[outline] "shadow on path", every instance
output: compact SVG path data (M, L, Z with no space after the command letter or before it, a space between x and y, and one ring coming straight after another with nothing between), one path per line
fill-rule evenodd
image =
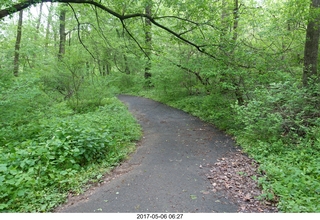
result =
M231 138L212 126L184 112L145 98L121 95L119 99L126 104L143 128L143 138L138 144L136 152L125 162L113 172L106 183L80 196L74 204L70 202L56 210L58 212L87 213L95 212L118 213L140 213L144 212L155 213L175 212L188 213L237 212L238 207L229 201L221 194L212 191L212 185L205 175L208 171L209 165L214 163L228 152L237 150Z

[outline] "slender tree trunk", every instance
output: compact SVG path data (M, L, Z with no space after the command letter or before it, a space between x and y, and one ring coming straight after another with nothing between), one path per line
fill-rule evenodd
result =
M50 28L52 21L52 15L53 7L52 3L50 3L50 7L48 9L48 13L47 24L46 28L45 41L45 55L49 54L48 53L49 40Z
M221 10L221 16L220 23L221 27L220 36L220 48L222 53L224 53L227 46L227 37L228 29L230 28L228 22L229 18L228 17L228 7L229 5L227 0L221 0L221 6L220 4Z
M232 37L232 46L231 55L234 60L234 53L236 49L236 47L238 36L239 16L239 2L238 0L234 0L233 5L234 3L233 12L233 18ZM232 80L235 88L235 95L239 105L243 105L244 101L242 87L243 89L244 80L243 76L239 75L240 76L234 76Z
M314 9L320 9L320 0L312 0L311 6L310 9L310 19L307 26L306 37L304 55L304 60L303 79L303 83L304 87L309 85L309 80L314 77L315 78L319 78L317 70L318 64L318 55L320 32L320 13Z
M145 19L145 41L147 49L146 50L147 58L147 62L145 68L145 75L144 73L145 79L149 80L151 77L152 76L151 71L151 62L150 57L151 59L152 38L151 30L152 26L151 22L149 19ZM152 12L152 1L148 1L148 2L145 8L145 14L151 16Z
M236 43L238 36L238 32L239 16L239 2L238 0L234 0L233 18L233 35L232 39L234 43Z
M15 46L14 63L14 72L13 72L16 77L19 75L19 66L20 48L22 32L23 13L23 11L22 9L19 13L19 17L18 24L16 40Z
M40 31L41 20L42 16L43 2L41 2L40 6L39 15L38 19L36 23L36 32L34 36L34 47L35 47L33 51L32 52L32 56L31 60L28 59L29 66L30 68L34 68L35 64L37 61L37 52L39 51L38 47L39 45L37 43Z
M237 46L238 35L239 17L239 0L233 0L232 14L233 18L233 24L231 28L232 32L231 43L231 47L228 54L231 59L232 59L233 63L235 58L234 54ZM239 75L234 75L236 76L231 76L231 78L233 85L235 89L234 92L239 105L243 105L244 101L243 94L243 88L244 80L243 76Z
M43 2L41 2L40 7L39 16L36 27L35 41L37 41L39 32L40 32L40 28L42 16Z
M59 33L60 37L59 46L59 50L58 57L60 61L63 57L65 53L66 39L66 29L65 25L66 21L66 9L64 8L62 8L60 12L59 20L60 24Z

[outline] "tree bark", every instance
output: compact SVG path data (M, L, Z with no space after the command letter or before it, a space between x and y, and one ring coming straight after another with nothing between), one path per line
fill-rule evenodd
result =
M49 40L50 28L52 21L52 16L53 6L51 2L49 9L48 7L48 13L47 24L46 28L45 41L45 54L46 56L48 52Z
M60 22L59 34L60 36L59 47L58 58L60 61L63 57L65 53L66 39L66 33L65 29L66 29L65 25L66 21L66 9L64 8L62 8L60 12L59 20Z
M40 31L40 28L42 16L43 2L41 2L40 6L39 17L37 22L36 29L35 41L37 41L38 35Z
M227 2L226 0L222 0L221 3L221 15L220 22L221 26L220 37L220 50L221 50L223 54L223 52L226 46L226 36L228 31L228 27L227 14Z
M236 43L238 36L238 32L239 16L239 2L238 0L234 0L233 18L233 34L232 39L234 43Z
M14 69L13 73L16 78L19 74L19 66L20 48L22 32L23 13L22 9L19 13L19 17L18 24L16 40L15 46L14 61Z
M319 9L320 7L320 0L312 0L312 2L310 8L310 19L307 26L305 45L304 56L304 62L303 77L302 82L303 80L303 84L306 88L309 84L311 79L314 79L319 78L317 69L318 65L318 51L319 47L320 29L319 24L320 26L320 14L317 10L315 13L315 9Z
M239 0L233 0L233 20L232 35L232 39L231 44L232 42L232 47L230 52L230 56L232 60L232 63L235 63L234 55L237 45L238 36L239 16ZM239 105L243 105L244 103L243 92L243 88L244 80L243 76L239 75L238 76L236 75L237 76L232 76L232 82L235 89L235 95Z
M144 75L147 80L152 77L151 70L151 56L152 40L152 36L151 31L152 25L150 20L146 18L145 21L145 42L147 49L146 48L147 62L145 68L145 73ZM151 17L152 3L153 2L149 1L148 2L145 8L145 14Z

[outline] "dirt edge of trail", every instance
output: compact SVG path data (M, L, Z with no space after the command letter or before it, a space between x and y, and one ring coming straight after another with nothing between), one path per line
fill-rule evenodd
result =
M249 213L274 213L278 212L277 205L278 199L274 194L274 201L269 201L261 196L265 193L262 188L258 183L257 179L263 176L259 170L259 164L254 159L250 158L240 150L237 152L230 152L218 160L215 164L209 165L210 169L210 172L206 174L212 185L212 189L214 192L218 191L222 192L231 200L239 206L238 212Z

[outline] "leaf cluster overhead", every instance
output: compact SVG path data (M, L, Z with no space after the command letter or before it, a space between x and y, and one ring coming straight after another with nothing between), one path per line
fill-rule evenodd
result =
M80 4L84 4L91 5L102 10L119 19L125 28L124 21L129 19L138 18L145 18L149 20L152 24L174 36L185 43L195 48L200 52L208 56L217 60L221 59L212 54L207 52L202 45L199 45L192 41L184 37L185 32L179 33L160 23L157 21L166 18L181 20L185 22L189 23L196 27L199 26L211 26L207 23L201 23L190 20L185 18L181 18L177 16L172 16L154 17L151 15L143 13L119 14L121 13L117 12L99 1L89 0L27 0L19 3L10 5L8 8L0 10L0 19L27 8L33 5L43 2L54 2L65 3Z

